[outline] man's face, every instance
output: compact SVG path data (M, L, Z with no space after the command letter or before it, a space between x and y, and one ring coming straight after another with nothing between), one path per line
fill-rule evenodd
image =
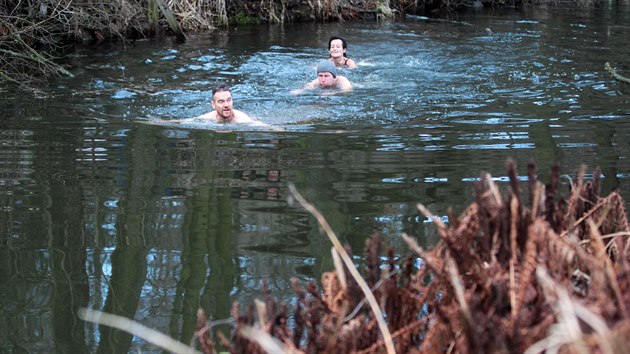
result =
M232 108L233 104L232 99L231 92L227 91L223 91L219 92L216 92L213 97L212 104L213 109L217 110L217 117L224 120L228 120L233 117L233 113Z
M321 87L323 88L334 87L336 83L336 79L331 73L327 72L321 72L317 74L320 86Z

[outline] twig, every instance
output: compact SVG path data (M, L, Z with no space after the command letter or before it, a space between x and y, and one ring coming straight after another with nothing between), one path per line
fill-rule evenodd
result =
M160 332L147 327L125 317L85 308L78 309L78 317L85 321L99 324L122 330L145 340L166 350L176 353L202 353Z
M267 353L274 354L305 354L298 350L285 345L277 339L272 336L263 330L250 326L245 326L240 329L240 334L251 341L256 343L260 345Z
M462 314L471 330L474 328L474 324L472 316L467 302L465 298L465 290L461 280L457 266L455 262L449 254L446 259L447 265L447 269L449 277L450 282L453 288L457 302L459 303ZM474 339L474 336L471 337Z
M513 194L510 203L511 220L510 229L510 243L511 255L509 263L509 291L511 310L512 321L515 321L517 314L516 293L515 269L517 261L517 247L518 207L518 200Z
M24 50L32 54L32 56L6 49L0 48L0 52L18 58L35 63L43 65L51 70L67 76L72 78L74 75L59 65L51 61L35 51L35 50L28 45L24 44Z
M356 316L356 315L363 306L367 300L365 298L360 301L352 312L344 318L344 322L348 322L349 321ZM399 273L399 270L396 270L389 273L383 278L378 281L371 289L371 291L375 291L377 289L387 280L398 273Z
M584 306L577 302L572 300L567 291L553 280L547 273L546 268L539 266L536 270L536 274L538 281L542 288L545 299L555 310L558 322L550 328L549 336L531 345L525 352L525 354L534 354L548 351L556 351L561 346L565 344L571 343L575 352L582 353L588 353L590 352L583 338L584 334L580 326L580 320L591 327L598 335L601 339L600 344L600 350L604 353L608 354L612 353L610 346L606 339L609 335L609 330L604 320Z
M347 283L345 271L343 267L343 262L334 247L332 248L331 249L331 253L336 272L337 272L337 276L341 285L343 289L346 289L347 285Z
M234 319L230 318L226 319L215 320L210 322L209 321L206 325L199 329L195 332L195 337L191 338L191 342L190 346L194 348L194 342L207 332L211 335L212 335L212 331L213 327L220 325L231 324L234 322Z
M611 66L609 62L606 62L605 65L605 69L611 73L612 77L619 81L624 82L630 84L630 78L627 78L617 73Z
M7 75L5 72L1 71L0 72L0 78L9 82L15 83L19 83L20 82L16 80Z
M592 218L587 220L590 231L590 237L593 242L591 243L596 256L603 261L604 272L610 286L623 316L626 320L630 317L618 283L615 274L611 260L606 255L606 249L599 231Z
M374 296L369 287L356 268L349 256L326 220L320 212L303 198L292 183L289 183L288 187L294 198L308 211L315 217L341 257L349 271L365 295L376 319L383 337L388 354L394 354L395 350L390 332L384 319L383 314Z

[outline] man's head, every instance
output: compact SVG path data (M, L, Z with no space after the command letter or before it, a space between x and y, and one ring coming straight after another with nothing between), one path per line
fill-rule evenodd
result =
M327 60L321 60L317 66L317 76L321 87L333 87L336 83L337 71L336 67L331 61Z
M234 115L232 108L233 104L231 92L230 88L224 85L220 85L212 90L212 107L216 110L216 114L217 120L229 121L233 119Z
M231 93L231 89L227 86L223 84L222 84L218 86L217 86L212 89L212 94L213 100L216 93L221 92L226 92L226 91Z

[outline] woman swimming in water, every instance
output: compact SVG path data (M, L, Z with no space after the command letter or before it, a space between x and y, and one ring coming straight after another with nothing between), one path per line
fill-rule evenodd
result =
M353 69L357 67L355 61L347 57L347 42L341 37L335 36L331 36L328 43L328 47L330 55L330 58L328 59L334 63L336 67Z

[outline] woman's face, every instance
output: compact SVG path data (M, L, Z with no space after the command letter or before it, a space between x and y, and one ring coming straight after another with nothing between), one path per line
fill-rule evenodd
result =
M330 41L330 46L329 50L330 54L332 57L336 57L343 56L343 55L346 51L347 50L343 48L343 44L342 40L338 39L337 39Z

